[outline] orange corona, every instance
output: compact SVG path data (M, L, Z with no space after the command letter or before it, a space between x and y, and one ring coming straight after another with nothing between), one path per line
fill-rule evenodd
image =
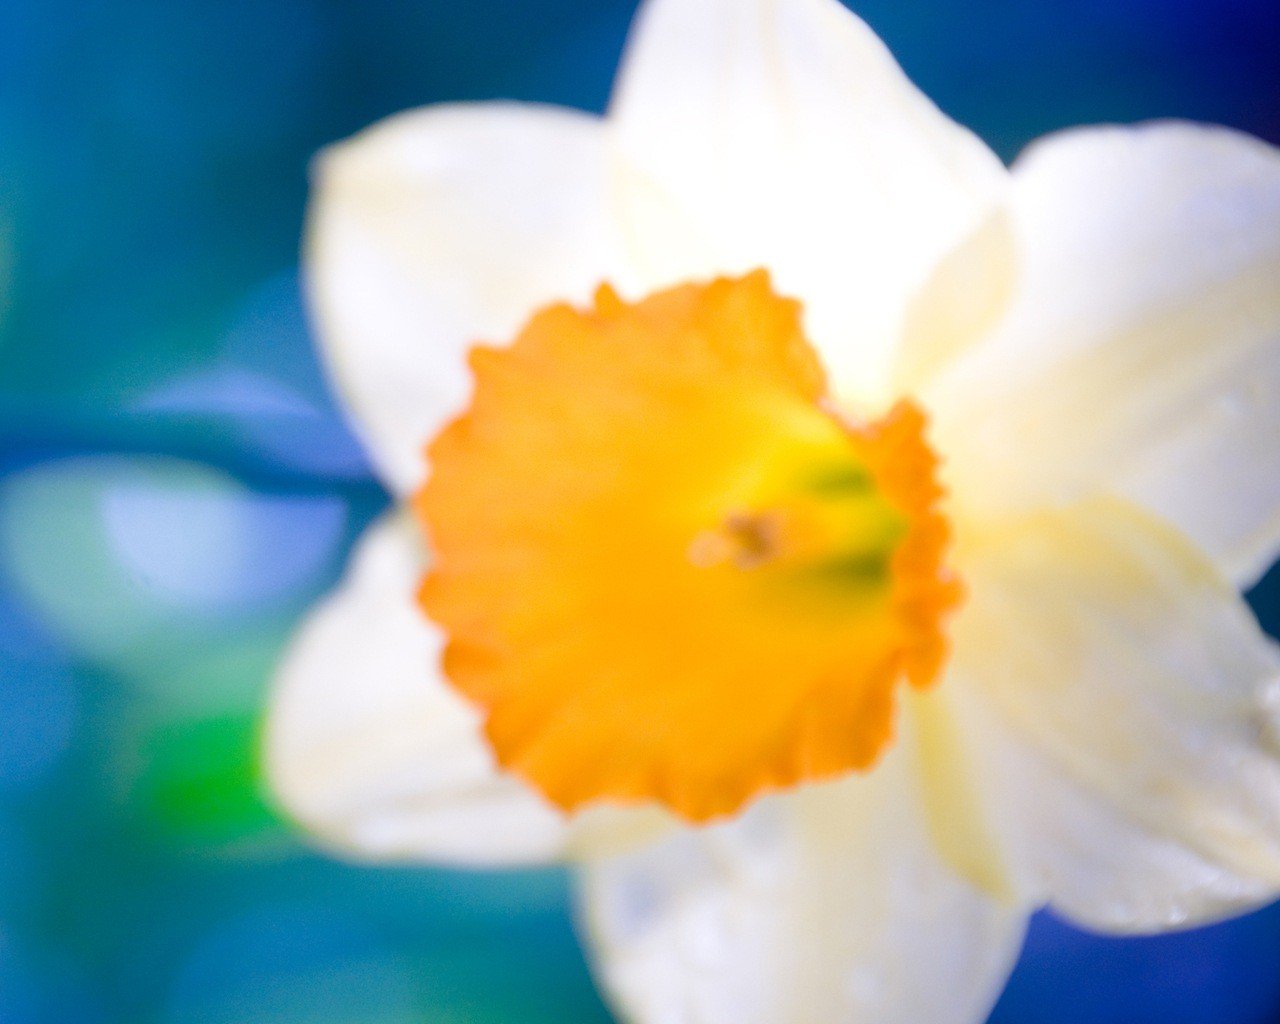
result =
M904 402L873 424L853 424L832 407L821 365L803 333L799 303L775 295L766 272L681 286L629 303L602 286L590 310L557 304L536 314L510 347L473 350L475 389L470 407L430 444L431 476L414 503L436 558L421 590L421 605L448 635L443 667L451 683L484 712L486 734L498 761L566 810L594 802L658 802L691 822L729 814L763 792L871 767L892 740L897 688L930 685L945 659L945 620L962 593L945 564L949 535L922 413Z

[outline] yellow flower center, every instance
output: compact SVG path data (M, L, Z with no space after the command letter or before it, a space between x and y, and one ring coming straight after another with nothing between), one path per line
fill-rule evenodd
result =
M679 286L630 304L603 286L589 311L558 304L537 313L510 348L475 348L472 406L430 444L431 477L414 502L437 559L420 590L423 608L448 634L443 670L456 688L484 711L486 734L498 761L567 810L595 801L656 801L694 822L733 812L760 792L869 768L891 741L897 684L929 685L945 658L944 619L961 594L943 561L949 535L920 411L904 402L875 424L851 423L829 405L824 373L802 330L799 303L776 296L762 270L742 278Z

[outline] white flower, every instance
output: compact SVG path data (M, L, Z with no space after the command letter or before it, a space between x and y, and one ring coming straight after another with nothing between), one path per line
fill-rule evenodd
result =
M802 786L767 778L727 815L681 802L683 775L653 783L651 801L614 786L608 747L577 763L574 743L538 734L538 758L507 753L520 775L499 768L476 709L434 668L446 638L413 600L427 563L420 528L406 512L387 517L361 542L346 580L304 626L280 671L266 745L271 780L285 806L330 846L366 858L506 865L564 859L580 865L586 920L602 980L624 1017L645 1024L973 1023L986 1014L1018 951L1027 914L1042 903L1094 929L1141 933L1216 919L1265 903L1280 889L1280 659L1239 596L1280 551L1280 153L1228 130L1181 123L1076 130L1039 142L1010 171L913 88L873 33L833 0L649 0L640 16L608 117L513 103L439 107L392 118L322 157L308 243L309 278L325 357L388 487L408 501L426 476L423 447L468 406L473 381L464 355L476 341L507 342L549 302L585 303L602 280L631 300L679 284L766 268L779 292L798 298L841 416L873 417L904 396L928 412L930 445L941 457L955 544L948 560L968 594L948 624L943 601L929 624L950 633L952 649L937 685L897 685L896 737L841 777L795 756ZM774 554L769 522L728 517L703 562L734 556L741 579ZM635 717L617 750L620 767L652 737L654 721ZM615 801L567 798L565 772L607 794ZM728 699L708 741L738 728L740 707ZM607 291L596 313L556 313L594 323L626 305ZM596 728L586 717L555 722L571 740ZM660 632L642 638L655 659L674 642ZM495 502L511 498L495 474Z

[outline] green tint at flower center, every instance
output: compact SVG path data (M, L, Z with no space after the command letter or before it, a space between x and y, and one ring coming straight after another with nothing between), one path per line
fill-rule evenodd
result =
M891 582L890 561L908 531L909 519L878 487L869 466L855 455L846 437L844 458L810 461L806 458L771 467L757 481L755 494L725 512L719 522L696 535L689 547L689 560L706 569L726 563L746 572L766 572L789 590L795 587L815 588L855 599L886 592Z

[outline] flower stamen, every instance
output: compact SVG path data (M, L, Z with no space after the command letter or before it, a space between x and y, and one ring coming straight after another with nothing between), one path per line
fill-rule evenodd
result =
M776 515L765 513L734 512L727 515L718 527L698 534L689 548L689 556L694 565L706 568L728 562L743 570L749 570L761 566L776 556L780 545L780 524Z

